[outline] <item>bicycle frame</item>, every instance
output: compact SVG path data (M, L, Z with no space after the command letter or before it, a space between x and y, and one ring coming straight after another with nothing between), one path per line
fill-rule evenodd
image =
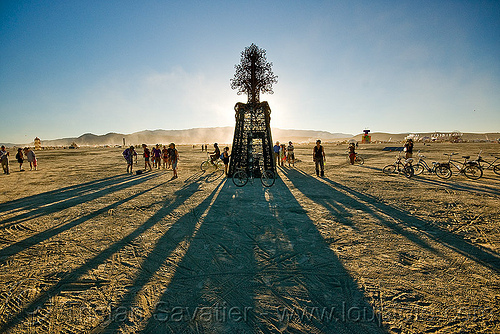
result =
M444 155L448 156L448 165L451 171L451 165L458 171L455 175L464 174L468 178L473 179L477 179L481 178L483 174L483 170L479 166L478 162L469 160L470 156L463 156L464 162L457 161L452 159L452 155L456 155L459 153L453 153L447 154L445 153Z
M474 160L479 166L481 168L484 170L490 169L494 169L496 165L495 164L499 159L500 161L500 157L492 156L496 159L491 162L489 162L483 159L481 155L482 151L482 149L478 154L478 158L475 160ZM489 166L485 168L481 164L481 163L482 163Z
M405 159L403 163L403 158L402 158L400 153L396 157L396 161L392 164L388 165L383 168L383 172L386 174L392 174L392 173L397 171L399 175L400 174L403 173L407 178L411 178L414 174L414 169L412 165L413 158Z

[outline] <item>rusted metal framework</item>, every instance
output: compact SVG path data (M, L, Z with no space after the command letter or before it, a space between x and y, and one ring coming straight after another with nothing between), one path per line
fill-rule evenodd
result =
M236 122L229 169L230 176L239 168L244 168L248 171L254 171L256 177L260 177L258 170L275 170L276 168L273 157L273 144L270 123L271 110L267 101L259 102L260 93L273 93L272 84L277 82L277 78L271 70L272 64L266 61L265 51L253 44L242 52L241 63L235 66L236 70L235 77L231 81L231 88L238 89L238 94L248 94L248 100L246 104L239 102L234 106Z
M245 168L247 171L252 170L256 170L255 167L260 166L259 170L275 170L272 148L273 150L273 145L270 124L270 115L271 111L267 102L265 101L260 103L238 103L235 105L236 123L231 156L231 162L229 168L229 174L231 175L235 172L237 168ZM255 177L260 177L257 171Z

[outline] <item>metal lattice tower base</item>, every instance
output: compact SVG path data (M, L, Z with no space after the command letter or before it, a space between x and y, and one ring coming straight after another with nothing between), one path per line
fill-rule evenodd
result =
M237 103L234 108L235 110L236 123L233 141L229 171L231 177L238 168L245 168L247 172L255 167L260 166L260 170L272 170L276 173L273 155L273 144L270 123L270 115L271 111L268 103L266 101L258 103ZM260 177L260 174L256 173L254 177Z

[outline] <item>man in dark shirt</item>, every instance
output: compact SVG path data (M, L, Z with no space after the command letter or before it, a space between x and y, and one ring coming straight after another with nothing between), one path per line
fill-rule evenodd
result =
M324 177L324 163L326 160L326 158L323 146L321 144L321 140L316 140L316 145L313 150L313 160L315 163L316 175L319 176Z

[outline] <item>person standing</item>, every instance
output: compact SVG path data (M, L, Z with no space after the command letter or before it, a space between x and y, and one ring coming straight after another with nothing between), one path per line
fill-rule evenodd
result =
M23 151L22 153L22 148L18 148L18 151L16 155L16 158L19 164L19 169L20 171L24 171L24 169L22 167L24 160Z
M156 169L160 169L161 167L161 151L159 145L160 144L156 144L156 147L152 149L152 151L154 158L154 165Z
M284 162L286 158L286 148L285 144L281 144L280 147L279 156L280 166L284 167Z
M412 158L413 148L413 141L412 139L408 139L404 146L405 152L405 158L407 159Z
M323 146L321 144L321 140L318 139L316 142L316 145L313 150L313 160L315 163L315 168L317 177L318 176L324 177L324 163L326 160L326 158Z
M350 143L349 146L349 156L350 164L353 165L354 165L355 160L356 156L355 149L355 145L354 143Z
M289 141L289 144L287 148L287 159L289 167L291 162L293 167L294 167L294 159L295 161L294 153L294 147L291 141Z
M169 146L169 159L171 163L174 175L173 174L172 180L178 178L177 171L177 166L179 158L179 155L174 143L171 143Z
M278 167L279 165L279 159L280 145L279 141L277 141L273 148L273 155L275 163L275 166Z
M36 172L37 168L37 162L35 154L29 147L27 147L24 149L24 153L30 165L30 171L34 169Z
M169 162L169 155L168 150L166 145L163 145L162 154L163 164L163 168L166 169L168 168Z
M152 170L152 168L150 162L150 151L146 144L142 144L143 150L143 156L145 160L145 165L144 170L146 170L146 168L148 165L151 172Z
M8 158L10 154L9 153L6 149L2 144L0 152L0 157L1 163L3 170L4 174L9 174L9 160Z
M134 146L131 146L125 150L122 154L127 162L127 173L133 173L133 164L134 156L137 156L137 153L135 151Z
M226 146L222 154L224 164L225 168L225 174L227 177L228 172L229 156L230 158L229 151L229 147Z

